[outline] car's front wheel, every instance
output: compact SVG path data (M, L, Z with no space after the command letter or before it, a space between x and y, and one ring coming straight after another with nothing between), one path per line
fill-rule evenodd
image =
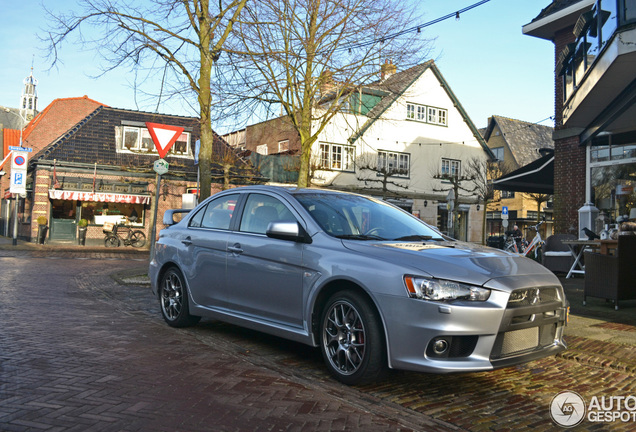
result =
M190 315L189 308L188 294L185 284L185 280L182 274L178 269L173 267L169 269L163 274L159 287L159 298L162 314L165 321L172 327L185 327L194 325L200 321L201 317Z
M335 294L329 299L322 313L320 330L322 355L328 368L335 378L347 385L361 384L373 381L379 378L386 368L386 352L380 317L372 304L360 294L352 291L343 291Z

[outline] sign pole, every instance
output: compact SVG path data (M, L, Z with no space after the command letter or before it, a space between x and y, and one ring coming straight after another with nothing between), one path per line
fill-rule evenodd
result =
M18 210L19 198L19 194L13 194L15 195L14 202L14 218L13 223L12 244L13 246L17 246L18 223Z
M161 174L157 173L156 176L156 188L155 199L153 203L152 216L151 223L150 246L150 260L154 259L154 252L156 237L156 229L158 209L158 203L160 192L161 178Z

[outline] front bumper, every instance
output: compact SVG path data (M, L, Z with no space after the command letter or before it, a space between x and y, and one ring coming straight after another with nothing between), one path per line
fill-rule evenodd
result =
M487 302L468 302L438 303L408 298L384 297L380 300L383 306L387 335L390 367L398 369L439 373L485 371L527 362L556 354L566 349L563 337L568 311L561 286L543 287L539 291L555 293L551 295L536 296L513 302L508 292L494 290Z

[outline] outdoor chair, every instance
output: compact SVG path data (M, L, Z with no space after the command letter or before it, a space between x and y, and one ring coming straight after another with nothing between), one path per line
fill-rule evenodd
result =
M574 258L568 246L562 243L563 240L576 240L576 236L572 234L555 234L548 237L545 243L542 259L542 265L555 273L559 272L568 273L574 261Z
M624 300L636 299L636 235L619 235L616 256L585 251L585 279L583 304L585 305L587 296L603 298L614 301L615 309L619 309L619 301Z

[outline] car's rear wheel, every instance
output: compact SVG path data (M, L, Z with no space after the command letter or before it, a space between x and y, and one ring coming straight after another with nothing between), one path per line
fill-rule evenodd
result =
M194 325L200 321L201 317L190 315L189 308L188 294L185 284L185 280L182 274L178 269L173 267L167 270L163 275L160 283L159 298L162 314L165 321L172 327L185 327Z
M321 316L320 336L322 353L326 364L332 375L337 379L347 385L361 384L373 381L379 378L386 368L386 354L383 333L379 315L373 305L364 297L354 291L343 291L335 294L328 300Z

